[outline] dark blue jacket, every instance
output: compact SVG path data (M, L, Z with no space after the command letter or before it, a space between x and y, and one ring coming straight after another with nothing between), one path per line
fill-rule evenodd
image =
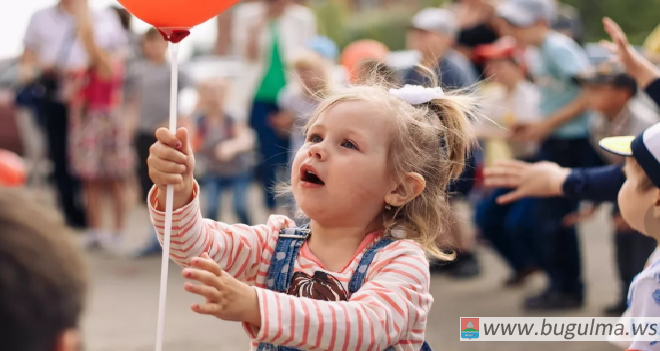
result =
M622 165L609 166L593 168L579 168L573 169L571 173L567 178L563 186L564 195L582 200L586 200L598 202L604 202L608 201L617 202L618 192L626 180ZM654 102L660 106L660 79L657 79L646 87L645 91Z

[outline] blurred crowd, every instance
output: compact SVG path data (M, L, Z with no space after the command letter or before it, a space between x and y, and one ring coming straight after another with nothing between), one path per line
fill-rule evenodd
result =
M500 159L549 160L565 167L584 167L619 163L623 160L598 151L597 141L607 136L637 134L660 120L659 110L615 60L585 45L578 11L555 0L456 0L443 7L423 8L411 19L406 41L417 60L403 68L391 64L389 48L369 40L358 41L341 50L332 40L317 34L317 20L312 10L301 2L286 0L265 0L240 3L230 13L234 24L228 42L244 64L239 85L222 78L194 79L185 71L179 72L179 125L187 127L198 159L195 171L205 197L205 216L220 219L221 194L230 190L235 219L253 225L253 209L260 205L269 213L296 213L291 199L278 197L274 185L287 180L292 156L305 140L301 130L323 95L341 85L361 83L365 72L378 71L390 85L432 84L435 77L446 92L474 93L481 97L483 120L473 121L479 144L470 155L462 178L453 184L451 202L457 209L468 207L467 216L457 210L456 226L441 245L458 253L454 263L433 263L432 272L466 280L478 276L481 270L476 248L479 238L502 256L511 268L511 277L502 284L508 287L520 286L534 273L545 273L549 279L547 289L523 301L527 309L555 309L578 308L584 304L585 289L577 225L594 213L599 204L582 204L565 198L527 199L503 206L495 201L506 189L485 189L479 181L482 167ZM155 28L136 35L131 28L131 15L121 8L91 12L86 0L55 0L52 6L35 12L24 36L25 51L21 59L21 89L17 91L17 104L31 112L45 139L59 206L68 225L84 231L86 246L111 249L132 233L126 233L128 211L132 207L128 184L134 183L139 190L139 206L145 206L151 184L146 163L156 128L167 127L169 111L170 67L167 44ZM612 212L621 295L604 313L618 316L626 307L627 286L656 246L653 240L631 230L614 208ZM244 118L226 107L232 88L249 97ZM640 49L652 60L660 58L660 26ZM247 190L256 182L263 191L263 204L250 203ZM152 242L135 255L139 256L161 253L155 233L151 233ZM101 214L110 211L114 220L109 230L103 226ZM111 208L103 210L104 197L109 195Z

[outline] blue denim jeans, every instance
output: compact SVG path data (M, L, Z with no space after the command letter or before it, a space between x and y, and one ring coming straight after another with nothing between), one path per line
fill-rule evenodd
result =
M536 242L539 248L539 260L543 269L547 272L550 282L550 289L566 293L582 296L583 290L581 258L576 226L565 227L562 221L564 217L578 209L579 201L562 197L555 197L539 200L536 213L538 234ZM543 142L539 153L540 159L556 163L563 167L575 168L580 167L592 167L601 165L602 161L591 145L587 137L578 139L550 139Z
M539 265L536 261L535 228L535 207L539 200L530 198L520 200L508 205L498 205L496 198L510 191L505 189L495 189L492 193L477 204L475 217L477 226L480 230L483 237L486 238L516 272L520 272Z
M232 177L220 177L208 176L203 180L207 198L207 218L217 219L220 209L222 191L227 188L231 188L232 192L232 204L233 210L238 218L240 223L251 225L248 214L247 205L247 192L251 177L247 174L243 174Z
M271 115L279 112L278 104L273 103L254 101L252 107L250 117L250 127L256 132L259 144L260 162L258 168L259 179L264 190L265 204L269 210L275 210L277 205L274 187L278 183L277 173L287 167L290 144L289 138L278 134L270 125L268 121Z
M294 272L295 260L301 247L305 240L309 237L310 231L306 226L299 228L288 228L281 231L278 240L274 253L272 255L267 284L268 289L282 293L286 293L291 282ZM367 273L367 269L372 262L376 254L382 249L394 241L389 238L383 238L366 251L361 260L348 285L349 291L351 295L358 291L363 284ZM265 343L262 343L258 346L257 351L298 351L298 349ZM431 351L431 349L425 341L421 349L423 351ZM394 350L391 346L385 351Z

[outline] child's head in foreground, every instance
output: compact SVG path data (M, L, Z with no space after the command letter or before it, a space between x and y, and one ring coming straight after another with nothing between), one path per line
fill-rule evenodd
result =
M86 286L85 268L80 253L70 240L68 231L63 223L54 216L29 199L19 190L0 188L0 326L0 348L4 350L29 351L79 351L81 341L78 332L78 325L84 302Z
M610 152L627 157L625 166L626 180L619 193L618 202L622 216L631 227L640 232L653 237L659 240L660 228L660 161L660 124L655 124L636 137L629 136L605 138L600 143L601 147Z
M474 110L469 97L443 95L442 90L408 86L399 91L390 91L381 76L381 84L354 86L335 92L324 100L305 127L306 142L295 156L292 167L292 191L298 206L306 216L323 226L363 228L365 233L383 229L398 237L405 233L406 238L419 242L429 254L443 257L435 244L437 236L447 229L450 209L446 191L451 180L456 179L461 172L466 151L473 139L468 117Z

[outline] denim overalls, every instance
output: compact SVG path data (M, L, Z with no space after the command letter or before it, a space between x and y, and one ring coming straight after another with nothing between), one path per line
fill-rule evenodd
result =
M310 235L310 231L306 226L299 228L289 228L281 230L279 236L277 244L271 259L267 284L268 289L282 293L286 293L290 285L294 272L295 260L301 246ZM356 270L353 274L349 282L349 296L358 291L364 282L368 268L378 251L385 247L395 240L386 237L376 243L364 253ZM274 345L261 342L256 351L298 351L298 349ZM430 347L425 341L422 346L421 351L431 351ZM391 346L384 351L395 350Z

